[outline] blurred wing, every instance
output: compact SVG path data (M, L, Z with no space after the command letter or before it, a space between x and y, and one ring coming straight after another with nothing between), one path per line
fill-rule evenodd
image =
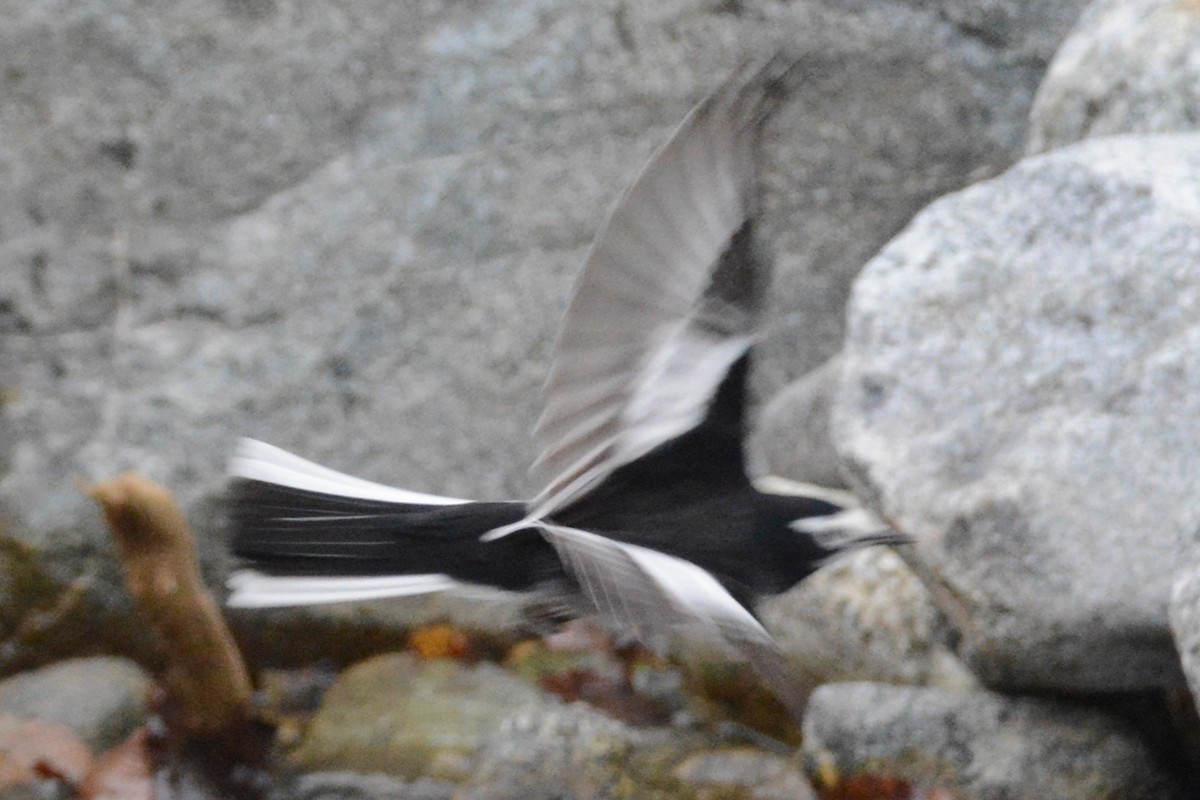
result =
M732 647L752 664L767 686L796 714L804 704L798 687L773 639L754 616L725 589L713 575L691 562L651 549L625 543L582 530L542 522L540 526L593 608L646 641L656 635L668 636L687 628Z
M700 103L653 159L617 205L593 245L567 311L545 388L545 409L534 431L542 451L531 472L544 489L531 505L535 517L566 506L616 469L698 425L726 374L753 343L767 271L754 254L751 218L755 207L757 154L761 128L778 78L790 64L778 56L762 66L741 68L723 87Z

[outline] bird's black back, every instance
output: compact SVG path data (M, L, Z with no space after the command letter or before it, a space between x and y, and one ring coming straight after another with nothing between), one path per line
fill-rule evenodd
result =
M554 515L554 522L599 533L685 559L711 572L737 598L744 601L785 590L815 570L827 553L809 538L787 527L792 520L836 513L840 507L814 498L771 495L756 491L746 474L744 463L744 414L750 358L747 354L735 362L721 384L701 424L617 470L573 504Z

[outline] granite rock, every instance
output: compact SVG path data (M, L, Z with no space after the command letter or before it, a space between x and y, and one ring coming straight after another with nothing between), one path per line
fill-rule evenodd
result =
M349 772L331 772L327 773L311 773L299 776L296 780L278 788L269 795L270 800L451 800L456 789L454 784L429 780L406 782L392 776L377 774L366 775Z
M583 702L565 703L495 664L416 659L408 653L376 656L347 670L334 682L290 758L299 769L325 775L288 790L299 798L321 786L333 797L372 797L379 787L393 787L401 798L436 797L450 785L458 800L548 800L561 797L602 798L625 792L630 796L711 797L715 791L733 799L766 800L809 789L798 766L761 747L741 745L692 725L634 725L606 715ZM354 778L372 774L388 777Z
M965 692L864 683L827 684L814 694L805 721L805 753L816 772L842 780L864 773L904 778L919 786L939 788L965 800L1091 800L1101 797L1154 800L1189 797L1165 770L1141 735L1112 714L1098 708L1045 699L1013 697L982 691Z
M839 385L840 361L835 357L791 383L773 397L765 406L751 441L750 451L760 460L767 474L779 476L789 480L843 489L846 485L838 454L831 438L830 415L834 392Z
M1036 95L1031 115L1028 149L1035 154L1091 137L1127 133L1173 132L1200 129L1200 4L1185 0L1100 0L1090 4L1058 51Z
M139 666L123 659L112 657L94 657L67 660L0 680L0 712L14 717L62 724L76 732L85 743L97 752L116 746L145 721L147 714L147 695L151 686L151 680Z
M674 774L687 784L716 793L723 789L727 792L742 790L747 800L816 800L816 794L802 772L792 760L781 755L743 748L728 748L700 752L688 757L676 767Z
M308 771L348 771L360 773L385 773L409 779L421 777L460 781L470 773L470 761L491 731L513 714L549 701L532 685L493 664L468 665L446 660L423 661L409 654L386 654L363 661L342 673L327 693L292 757L296 764Z
M916 539L916 555L937 603L958 632L960 656L990 686L1074 691L1125 690L1174 684L1181 678L1165 612L1177 565L1195 560L1200 539L1200 500L1191 477L1200 471L1200 372L1194 354L1200 345L1200 135L1164 135L1097 139L1024 161L1005 175L934 203L868 265L854 288L835 419L835 441L860 493L879 513Z
M884 547L854 552L834 562L788 592L761 602L756 611L797 672L797 679L813 687L832 681L874 681L958 687L974 686L976 679L954 654L948 643L953 635L935 605L927 589L895 552Z

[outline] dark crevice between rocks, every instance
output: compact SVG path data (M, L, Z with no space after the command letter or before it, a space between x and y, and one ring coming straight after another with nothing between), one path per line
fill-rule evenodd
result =
M1116 715L1138 733L1152 751L1162 772L1183 790L1183 796L1200 798L1200 714L1186 685L1181 684L1154 691L1117 695L1100 700L1108 703Z

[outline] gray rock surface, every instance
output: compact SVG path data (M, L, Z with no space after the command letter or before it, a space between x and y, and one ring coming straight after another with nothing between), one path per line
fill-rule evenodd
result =
M883 547L855 552L826 567L789 592L759 603L758 611L763 622L796 669L798 678L813 686L832 681L862 680L959 687L974 685L975 679L948 647L946 626L927 590L896 553Z
M549 701L538 689L492 663L471 666L447 660L422 661L409 654L386 654L363 661L342 673L330 688L292 757L305 770L384 773L407 778L429 777L460 781L470 773L470 760L492 730L511 715Z
M0 789L0 800L71 800L75 795L73 791L61 781L48 779L32 783L12 786Z
M1095 136L1129 133L1186 131L1200 128L1200 3L1176 0L1098 0L1089 5L1055 57L1038 91L1032 110L1028 149L1032 152L1041 152Z
M767 393L836 351L849 279L869 255L931 198L1008 164L1021 149L1025 118L1050 48L1078 2L993 4L976 0L867 3L558 2L539 0L466 7L456 3L316 2L297 7L267 2L181 5L89 0L67 6L8 2L0 35L0 279L0 521L3 535L33 549L35 571L6 586L5 608L33 611L78 578L84 599L46 638L65 651L102 628L117 638L127 606L96 510L76 493L72 477L100 478L132 466L173 488L206 534L201 553L214 576L221 572L221 542L211 518L224 462L236 435L255 435L367 477L454 495L523 496L531 426L553 330L589 238L623 185L696 99L720 80L742 56L787 41L811 68L810 79L772 127L764 231L778 257L777 313L801 315L766 347L761 380Z
M514 714L488 736L473 765L471 777L456 796L457 800L554 800L558 798L665 797L687 800L720 797L732 800L808 800L813 792L797 765L775 753L753 748L731 746L699 731L677 728L633 727L601 715L582 704L551 703Z
M937 602L960 634L960 655L990 685L1079 691L1129 689L1175 683L1180 672L1167 625L1167 598L1178 565L1196 560L1200 512L1193 476L1200 473L1200 324L1200 135L1101 138L1023 162L1003 176L934 203L864 269L850 303L842 385L834 416L840 452L862 494L887 518L914 537Z
M932 11L959 29L963 35L976 38L991 47L1004 48L1015 58L1045 61L1053 56L1064 35L1072 26L1086 2L1057 2L1053 0L1025 0L1021 2L1006 0L905 0L909 5Z
M662 731L652 734L643 733L577 704L567 706L554 704L533 708L515 714L490 733L480 750L470 778L460 793L461 800L553 800L560 797L610 797L621 778L629 775L628 762L655 746L662 747L665 743Z
M839 457L831 437L830 414L833 397L840 381L840 361L835 357L791 383L772 398L762 410L758 425L752 437L750 451L760 460L766 473L795 481L843 489L846 485Z
M301 776L291 785L277 790L270 795L271 800L451 800L456 789L455 784L426 780L420 780L408 783L388 775L336 773L313 773Z
M710 792L741 790L748 800L816 800L816 794L794 760L775 754L743 748L729 748L702 752L688 757L676 767L674 774L687 784Z
M73 729L87 745L99 753L119 744L136 728L145 722L150 679L137 665L123 659L111 657L95 657L69 660L0 680L0 711L15 717L59 723Z
M920 785L941 787L966 800L1092 800L1103 797L1156 800L1188 797L1167 777L1142 739L1113 715L1094 707L981 692L964 692L863 683L825 685L814 694L805 721L805 753L820 773L849 777L861 773L898 776Z

